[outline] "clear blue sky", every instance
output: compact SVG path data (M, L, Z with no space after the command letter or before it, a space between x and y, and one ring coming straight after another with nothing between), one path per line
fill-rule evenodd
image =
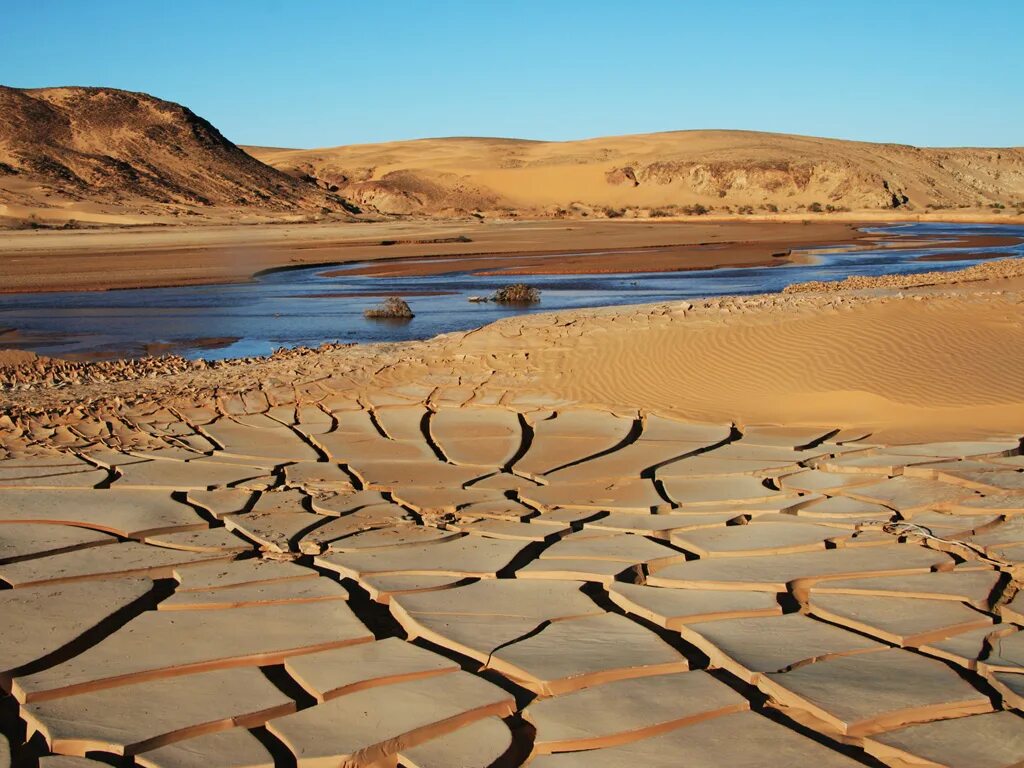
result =
M697 128L739 128L923 145L1018 146L1024 144L1024 1L917 0L792 2L764 0L629 3L620 1L414 2L151 0L0 0L0 83L13 86L96 85L142 91L189 106L237 143L308 147L448 135L506 136L559 140L605 135Z

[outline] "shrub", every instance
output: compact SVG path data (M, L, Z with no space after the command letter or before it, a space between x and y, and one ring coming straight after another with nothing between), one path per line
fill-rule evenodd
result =
M754 213L753 206L745 205L738 207L737 212L741 215L749 215Z
M692 205L683 207L683 213L687 215L705 215L709 212L708 208L699 203Z
M604 213L607 218L618 218L624 216L624 209L615 209L608 207L610 208L605 208Z
M36 230L48 228L44 223L39 220L35 213L29 215L26 219L17 222L14 226L15 229L23 230L27 229Z
M524 283L515 283L499 289L492 295L491 300L497 303L510 304L531 304L540 302L540 291L536 288Z
M779 210L777 205L769 203L763 206L768 212L773 213L778 213Z
M649 212L649 217L653 218L668 217L672 216L673 214L667 210L663 209L654 209Z
M414 317L414 314L406 301L397 296L392 296L385 299L383 303L375 307L369 308L364 311L364 317L372 319L410 319Z
M807 207L808 212L820 213L823 209L820 203L814 202Z

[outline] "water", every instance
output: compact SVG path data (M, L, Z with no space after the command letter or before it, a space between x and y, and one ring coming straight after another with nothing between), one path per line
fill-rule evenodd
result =
M420 277L377 277L345 275L345 267L314 267L270 273L248 284L85 292L0 295L0 328L17 328L19 346L50 356L142 354L151 342L163 344L186 356L213 359L267 354L279 346L316 346L326 341L370 342L424 339L440 333L473 328L510 315L575 308L646 303L729 294L747 294L777 291L794 282L841 279L851 275L872 275L961 269L975 261L954 257L983 252L989 257L1024 256L1024 246L978 247L935 244L917 249L836 251L822 248L813 264L758 268L706 270L692 272L530 276L526 277L479 276L463 271ZM970 235L1024 236L1023 226L919 223L866 229L872 233L942 238ZM522 279L542 289L542 302L534 307L518 308L468 303L467 296L491 294L499 286ZM390 294L406 295L417 316L409 322L373 321L363 318L363 310ZM919 256L949 254L954 260L921 262ZM414 295L425 290L443 295Z

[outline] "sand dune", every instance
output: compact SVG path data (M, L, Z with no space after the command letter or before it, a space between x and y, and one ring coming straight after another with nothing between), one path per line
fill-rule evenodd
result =
M913 296L898 297L896 291L806 293L713 299L625 311L618 309L591 310L493 325L472 333L462 346L481 353L488 348L527 354L532 364L528 388L573 402L646 408L690 419L744 423L809 424L865 427L897 439L953 434L983 435L1024 430L1024 403L1014 384L1024 373L1024 358L1011 352L1024 344L1024 328L1020 321L1021 291L1024 286L1020 260L984 264L989 276L1014 275L995 283L965 283L952 290L907 287Z
M940 423L959 432L1000 430L1021 404L1010 383L1024 375L1024 358L1006 352L1024 342L1024 328L1009 319L1020 309L1017 302L994 295L982 310L978 301L952 297L919 302L881 302L848 306L844 301L822 311L801 312L799 305L777 317L778 303L772 298L745 308L742 320L695 317L691 323L653 327L642 333L614 329L582 344L562 359L561 373L573 398L598 402L643 403L648 407L708 418L735 418L756 423L834 423L916 431ZM708 311L715 312L717 302L707 302Z
M1024 149L933 149L744 131L680 131L563 142L546 142L481 138L448 138L306 150L246 147L255 157L296 176L314 176L324 188L335 190L367 209L385 213L462 214L473 211L514 211L522 215L679 215L699 204L717 214L758 213L798 213L819 208L874 212L897 209L905 212L963 208L992 210L991 205L1011 207L1024 200Z

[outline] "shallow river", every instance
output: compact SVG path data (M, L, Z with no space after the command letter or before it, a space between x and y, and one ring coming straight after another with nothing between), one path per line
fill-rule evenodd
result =
M246 284L110 291L0 295L0 329L17 329L16 345L52 356L142 354L149 343L165 344L188 357L223 358L266 354L280 346L315 346L326 341L366 342L423 339L445 332L472 328L509 315L572 308L646 303L706 296L777 291L791 283L812 280L838 280L850 275L873 275L959 269L974 261L956 258L960 255L1024 256L1024 246L980 247L962 243L913 249L849 250L823 249L814 255L813 264L663 273L528 276L524 277L480 276L464 271L417 277L345 276L345 268L320 266L272 273ZM870 232L930 236L998 235L1024 237L1024 227L1000 225L910 224L866 230ZM542 303L527 309L468 303L468 296L489 294L502 285L521 279L542 289ZM381 294L405 295L417 316L408 322L366 320L362 310L381 301ZM942 254L951 260L919 261L920 257ZM421 292L437 292L443 295L415 295Z

